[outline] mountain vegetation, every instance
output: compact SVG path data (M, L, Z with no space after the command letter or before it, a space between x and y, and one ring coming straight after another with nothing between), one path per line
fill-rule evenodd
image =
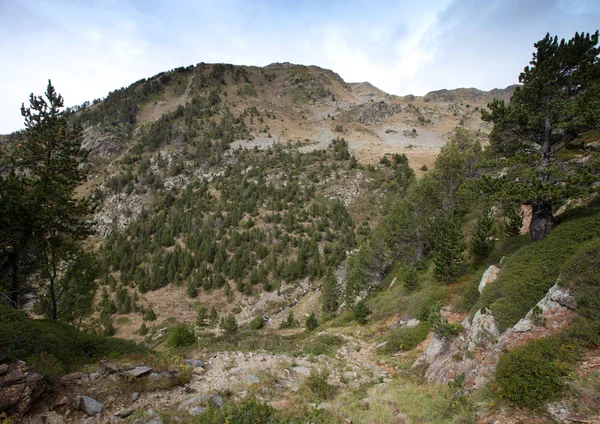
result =
M491 422L563 420L575 413L593 421L599 376L593 369L600 344L599 273L600 208L597 195L600 178L600 65L597 32L560 41L548 35L536 44L532 61L519 78L521 85L488 93L464 89L431 93L423 98L390 96L367 84L347 84L331 70L277 63L263 68L202 63L165 72L109 93L108 97L68 109L50 82L44 96L31 96L29 108L22 108L26 128L0 143L0 412L24 416L35 399L3 401L9 375L39 371L45 376L47 398L69 398L65 403L35 407L45 418L98 416L109 421L116 416L134 422ZM88 397L106 409L91 414Z

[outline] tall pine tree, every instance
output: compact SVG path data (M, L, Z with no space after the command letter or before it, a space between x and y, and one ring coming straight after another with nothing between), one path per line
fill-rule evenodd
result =
M447 282L451 282L458 276L460 264L462 263L462 253L464 249L464 245L463 236L454 214L451 212L446 215L439 233L435 244L433 260L435 265L434 270L434 276L440 281Z
M494 247L495 242L494 237L494 221L492 217L491 208L486 207L480 215L479 215L475 224L474 231L471 241L470 252L476 261L482 261L488 258Z

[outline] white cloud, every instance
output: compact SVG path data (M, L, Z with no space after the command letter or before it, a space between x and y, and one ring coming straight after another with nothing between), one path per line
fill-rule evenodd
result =
M165 70L202 61L257 65L287 61L332 69L348 81L367 81L393 94L422 94L435 89L468 86L489 89L514 83L531 56L533 43L549 31L568 38L576 31L593 31L600 20L600 6L592 0L509 0L486 2L475 0L366 1L362 0L292 3L267 0L252 2L229 0L220 3L186 0L182 2L124 1L81 2L38 0L23 2L4 0L0 5L0 50L3 56L0 78L4 83L0 105L0 134L21 128L20 103L27 101L30 92L42 93L49 77L70 106L104 96L110 91Z

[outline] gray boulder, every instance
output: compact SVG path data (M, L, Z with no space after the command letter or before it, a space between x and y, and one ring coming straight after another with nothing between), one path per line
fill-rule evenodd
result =
M79 409L85 413L89 416L96 416L102 413L104 406L103 404L88 396L79 396Z

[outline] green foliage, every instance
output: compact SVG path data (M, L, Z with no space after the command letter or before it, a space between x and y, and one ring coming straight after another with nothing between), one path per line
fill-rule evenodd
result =
M576 301L576 309L578 314L591 320L596 322L600 322L600 238L596 238L591 241L581 246L564 264L561 270L559 283L570 290Z
M519 82L523 84L516 88L509 104L496 99L488 105L490 111L482 110L482 119L495 122L490 138L493 151L519 161L504 178L486 181L497 197L531 204L533 209L530 234L533 241L540 240L553 229L552 205L594 191L593 182L598 180L597 174L585 164L577 163L557 166L556 153L576 139L579 134L598 127L600 120L600 107L596 99L600 93L599 34L597 30L593 35L576 33L574 37L566 42L548 34L534 45L536 50L530 63L519 76Z
M523 222L523 213L520 207L515 205L510 205L504 208L505 219L504 224L504 232L507 237L511 237L518 236L520 232Z
M445 218L436 241L433 259L435 265L434 272L434 276L439 280L447 283L452 281L457 278L460 270L460 266L462 262L462 254L464 247L463 237L459 226L453 213L448 213Z
M192 417L190 422L194 424L220 424L224 423L247 424L300 424L308 422L319 423L323 421L319 418L322 414L321 411L312 412L306 416L296 417L290 416L289 411L283 412L279 412L268 405L257 400L253 396L249 396L239 403L226 403L222 408L210 407L202 414Z
M404 274L404 286L408 294L409 293L414 291L418 288L419 284L418 282L417 271L414 265L411 263L406 266Z
M332 268L328 268L327 272L323 281L321 296L321 301L323 314L327 316L330 315L335 314L339 306L339 292L337 286L337 282Z
M367 323L367 318L371 312L371 311L363 300L359 300L361 301L357 302L353 309L353 319L358 323L363 325Z
M90 304L90 294L94 289L94 275L80 275L75 280L72 275L83 270L68 272L68 266L75 262L77 266L81 243L91 232L91 226L88 220L91 210L89 202L75 198L75 188L85 180L87 152L82 146L83 135L81 126L70 124L62 109L64 102L49 80L45 97L31 95L28 109L23 105L21 109L26 128L15 142L10 165L0 177L0 292L11 294L10 299L15 307L20 307L20 297L25 289L24 285L29 275L36 274L38 297L51 319L73 319L89 312L85 307ZM76 302L83 294L73 294L74 283L77 290L83 292L86 301ZM60 310L66 305L65 311Z
M330 399L334 396L335 392L335 388L328 384L327 380L329 375L328 371L318 371L313 368L309 376L305 379L304 384L312 393L318 400L325 400Z
M429 311L427 315L427 323L430 329L436 334L441 337L446 337L448 338L456 336L464 329L461 324L454 322L449 322L441 316L441 304L438 303L431 306Z
M450 142L443 146L440 153L436 159L434 176L439 186L443 201L446 210L459 204L457 195L461 186L467 179L475 176L475 166L477 162L481 160L482 152L480 143L464 128L456 127L454 135Z
M573 357L573 345L563 344L559 338L546 338L533 341L526 345L515 349L500 356L495 374L500 396L511 401L517 405L534 408L538 408L548 401L559 399L564 386L563 379L569 371L568 358Z
M196 313L196 325L201 326L205 326L206 324L207 317L208 313L205 306L203 306L203 305L199 303L195 305Z
M143 319L147 321L155 321L156 319L156 315L153 309L151 308L150 308L146 310L143 315Z
M470 252L476 261L482 261L488 258L494 247L495 242L494 237L494 221L492 217L492 211L488 208L484 208L484 211L479 215L475 224L474 231L471 239Z
M413 349L426 339L429 332L429 327L426 323L421 323L416 326L411 328L403 327L393 330L386 338L387 344L382 349L383 353L392 354L401 351L407 351Z
M167 347L173 348L189 346L196 342L196 337L193 330L190 326L183 324L176 324L168 329L166 336L165 343Z
M34 368L44 376L44 378L52 382L57 378L65 373L63 365L60 363L54 355L43 352L38 355L33 355L24 359L27 365Z
M319 325L319 323L313 311L309 316L306 321L306 330L310 332L311 331L315 330Z
M291 309L286 320L281 322L279 329L290 329L295 328L298 326L298 322L295 320L293 312Z
M527 245L517 251L508 258L498 279L484 291L480 299L479 308L489 307L492 311L499 327L502 331L517 323L547 292L557 281L563 264L573 256L582 245L600 235L600 212L597 208L583 209L577 210L545 238L536 243Z
M263 329L265 324L264 320L262 316L257 316L251 320L249 324L249 328L252 330L258 330Z
M314 340L310 343L305 346L303 350L304 353L310 355L334 355L338 347L339 347L343 344L344 340L338 336L326 335L320 335Z
M146 349L131 342L118 339L107 338L100 336L82 332L69 325L49 320L32 320L23 312L15 310L0 304L0 333L2 337L0 341L0 362L10 361L43 355L51 355L64 370L68 371L82 365L104 357L118 356L131 353L146 353Z
M221 323L221 327L225 332L226 334L231 335L236 334L238 331L238 326L237 321L234 315L230 314L226 317L222 318Z
M142 323L139 329L138 330L138 334L142 336L144 336L148 333L148 329L145 323Z

